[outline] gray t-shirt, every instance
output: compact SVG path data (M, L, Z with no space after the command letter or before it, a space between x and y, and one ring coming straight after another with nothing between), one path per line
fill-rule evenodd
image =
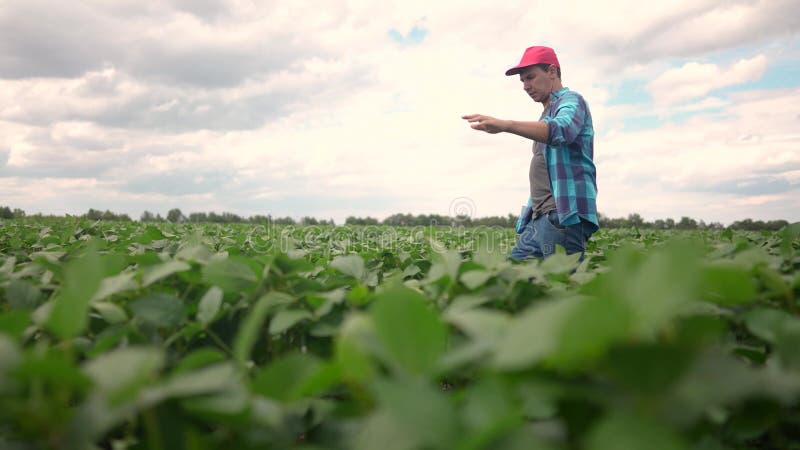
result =
M556 205L552 193L549 174L543 152L546 144L534 141L533 144L533 155L529 170L530 194L532 201L533 217L535 218L542 214L544 214L556 209ZM541 121L547 114L547 110L544 110L540 118Z

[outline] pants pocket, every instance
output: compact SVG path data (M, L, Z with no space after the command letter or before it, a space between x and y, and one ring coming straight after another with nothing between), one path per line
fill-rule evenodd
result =
M557 213L554 211L547 213L546 217L547 221L552 227L561 232L565 231L566 229L567 228L560 224Z

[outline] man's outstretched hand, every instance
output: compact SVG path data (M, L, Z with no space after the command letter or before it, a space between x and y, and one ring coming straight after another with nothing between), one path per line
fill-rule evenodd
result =
M481 114L474 114L470 115L461 116L470 123L471 128L493 134L508 131L511 125L511 121L499 119Z

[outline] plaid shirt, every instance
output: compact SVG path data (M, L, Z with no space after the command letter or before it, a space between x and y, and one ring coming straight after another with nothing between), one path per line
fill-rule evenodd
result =
M591 114L585 100L581 95L565 87L551 94L549 109L547 114L542 121L548 125L548 139L544 151L544 156L547 163L553 197L555 199L559 222L563 225L579 224L581 217L599 227L596 205L597 188L596 179L596 168L593 162L593 141L594 135Z

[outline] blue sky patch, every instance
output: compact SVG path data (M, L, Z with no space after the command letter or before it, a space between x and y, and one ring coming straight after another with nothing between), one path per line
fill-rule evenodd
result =
M650 129L656 129L662 125L662 119L655 115L642 115L627 117L623 120L623 126L625 131L640 131Z
M628 80L625 80L616 88L614 93L607 103L609 106L618 105L643 103L652 102L652 96L646 91L646 86L651 80L633 79Z
M713 93L724 94L751 90L792 88L800 86L800 63L797 61L787 61L768 64L767 68L762 77L756 80L738 84L726 87L713 91Z
M424 41L429 31L423 27L415 25L408 33L404 35L398 30L393 28L388 31L388 36L394 41L404 46L418 45Z

